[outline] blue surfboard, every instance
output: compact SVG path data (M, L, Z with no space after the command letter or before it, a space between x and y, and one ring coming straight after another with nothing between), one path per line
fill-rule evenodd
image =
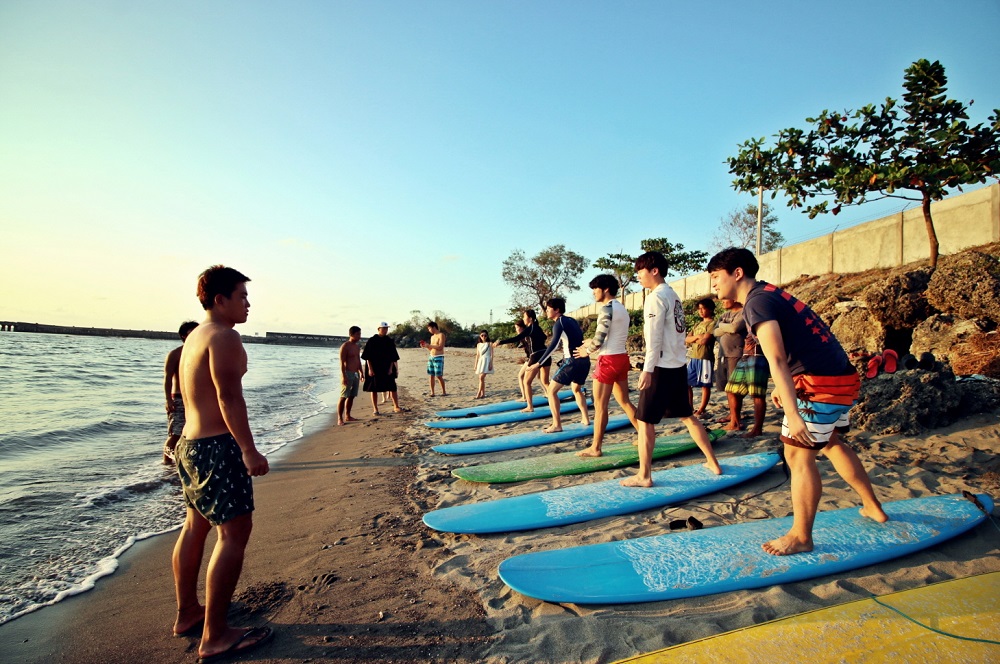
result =
M519 410L525 406L525 402L520 399L490 403L486 403L475 406L435 412L435 416L446 418L458 418L471 417L513 410ZM548 398L544 395L534 395L532 402L534 407L545 407L548 403ZM571 390L564 390L559 393L560 401L572 397Z
M571 424L563 424L563 431L551 433L535 430L495 437L439 445L430 448L436 452L453 455L475 454L516 449L549 444L593 435L593 424L585 426L578 422ZM609 418L606 429L607 433L630 425L630 421L625 414Z
M960 494L902 500L882 505L890 520L882 525L860 515L856 507L818 513L814 526L814 551L786 556L772 556L763 551L760 544L784 535L791 526L792 516L686 532L524 554L508 558L499 565L499 576L509 587L525 595L547 601L587 604L629 603L679 599L794 582L847 571L904 556L957 536L985 520L993 507L993 500L983 493L977 496L982 508Z
M653 472L654 487L648 488L621 487L619 479L577 485L513 497L455 506L429 512L423 516L423 523L436 530L455 533L498 533L559 526L666 506L724 489L762 474L777 464L779 456L775 451L720 459L723 475L714 475L701 463Z
M509 411L475 417L461 418L450 418L442 420L424 422L426 426L433 428L460 429L498 425L551 417L550 408L544 407L531 412ZM575 399L561 404L560 413L567 413L571 411L579 411ZM588 399L586 404L591 405L592 401Z

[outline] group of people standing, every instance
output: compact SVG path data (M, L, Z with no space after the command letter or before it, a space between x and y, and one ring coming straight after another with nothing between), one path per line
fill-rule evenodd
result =
M761 545L769 554L786 555L813 550L812 529L823 487L816 460L821 452L862 500L861 515L880 523L889 520L856 453L838 437L848 423L848 412L860 394L860 378L828 326L806 305L778 287L756 279L759 263L749 250L732 248L714 255L707 267L713 287L726 311L715 330L708 324L711 301L699 303L703 323L687 333L681 300L665 280L669 267L662 253L646 252L635 260L639 284L649 291L643 306L644 361L638 382L638 405L633 408L628 395L629 360L625 346L630 315L616 299L619 284L612 275L600 275L589 283L596 301L601 304L594 338L585 343L578 322L565 315L565 302L558 297L547 301L546 314L554 323L552 339L548 346L532 311L525 311L516 337L493 342L482 332L477 347L477 370L492 370L492 348L499 343L522 343L528 356L518 380L528 409L532 408L531 381L550 366L552 353L561 346L564 357L548 383L547 394L553 420L547 431L560 431L558 392L570 384L584 424L590 423L583 387L591 368L590 354L598 352L594 380L595 425L592 444L581 455L600 456L609 400L612 393L637 430L640 466L637 474L621 480L625 487L651 487L651 465L656 425L665 417L680 419L704 455L709 472L722 473L708 435L693 405L692 385L706 387L705 357L688 357L686 343L706 345L717 336L723 341L720 362L732 408L747 394L762 401L767 379L759 380L765 366L774 380L773 404L784 412L780 437L791 476L793 523L787 534ZM241 388L248 360L236 325L247 321L250 306L246 284L250 279L232 268L216 265L199 275L196 293L207 315L202 323L180 330L185 344L167 357L164 386L171 431L164 458L174 457L187 511L172 557L177 604L173 634L199 636L198 657L207 662L252 650L272 637L272 628L236 628L228 625L228 609L241 572L254 509L252 478L269 472L268 460L256 449ZM342 395L338 408L338 425L353 420L349 411L360 386L372 395L373 411L378 414L377 393L389 392L396 411L400 411L396 387L399 357L384 320L362 351L359 346L361 329L354 326L340 352ZM445 394L443 371L444 335L431 322L428 367L431 395L435 394L435 380ZM198 579L207 537L212 528L219 534L207 570L204 605L198 598ZM740 358L735 357L742 328L746 333ZM739 418L731 415L728 428L738 428ZM745 385L745 394L729 388L736 384Z

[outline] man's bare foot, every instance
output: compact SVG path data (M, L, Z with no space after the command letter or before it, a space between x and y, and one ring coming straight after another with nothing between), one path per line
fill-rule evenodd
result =
M790 555L803 552L808 552L813 550L813 543L811 539L804 541L790 534L786 535L777 539L765 543L761 546L765 552L774 555Z
M221 643L228 644L218 648L213 644L212 649L201 650L206 644L202 643L198 650L199 662L212 661L237 655L243 652L248 651L270 640L273 635L273 630L269 627L260 627L256 628L231 628L227 631L225 640Z
M882 509L880 504L869 507L865 506L859 509L859 513L862 517L869 518L879 523L887 522L889 518Z
M541 430L545 433L553 433L560 432L563 430L561 426L557 427L555 425L551 425Z
M728 431L739 431L744 429L742 423L734 423L730 422L726 426L722 427L723 430Z
M705 411L702 409L698 409L698 410L693 411L692 416L700 419L705 417Z
M347 416L345 420L346 422L350 422L359 421L358 419L351 416Z
M525 408L518 411L521 412L526 413L530 413L534 412L534 408Z
M394 408L394 413L399 413L408 412L402 408Z
M706 461L704 465L711 472L717 475L721 475L722 471L721 467L717 461L711 462Z
M626 487L648 488L653 486L652 478L644 479L637 475L634 476L626 477L620 481L620 485Z
M380 411L378 411L377 409L373 411L372 416L375 417L379 416L381 415Z
M741 437L748 438L758 437L762 435L762 429L754 428L741 435Z
M202 634L204 623L205 610L203 606L199 605L187 610L179 611L173 627L173 636L178 637L188 636L195 637L200 637Z
M726 423L731 421L731 417L729 416L725 416L727 417L722 417L715 420L715 423L719 424Z
M338 418L337 423L338 426L343 426L345 423L346 422L342 419Z
M442 392L441 396L448 396L446 392Z
M580 457L591 458L596 458L602 456L602 452L600 448L587 447L586 449L576 452L576 456Z

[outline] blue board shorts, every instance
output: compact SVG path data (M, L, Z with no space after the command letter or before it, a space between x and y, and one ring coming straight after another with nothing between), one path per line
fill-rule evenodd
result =
M689 387L711 387L713 382L713 364L711 360L703 359L695 359L693 358L688 360L687 367L687 378Z
M559 362L558 369L554 376L550 379L563 385L568 385L574 383L582 385L585 384L590 371L591 362L589 357L584 358L565 358Z
M242 451L232 435L227 433L217 436L192 440L182 437L176 447L177 467L186 506L195 510L214 526L218 526L232 519L254 511L252 480L242 459Z
M430 356L427 365L427 374L433 377L444 377L444 355L438 355L436 356Z

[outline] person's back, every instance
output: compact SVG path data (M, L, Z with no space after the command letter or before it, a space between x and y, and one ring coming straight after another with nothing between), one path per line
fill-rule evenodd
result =
M198 326L187 338L181 355L180 376L186 414L185 437L189 439L205 438L231 432L219 404L226 396L217 390L227 388L231 383L222 380L217 387L209 362L213 351L219 352L222 346L232 350L234 345L239 345L238 355L241 360L236 366L226 366L223 370L237 372L240 377L246 373L247 359L239 333L235 329L215 323L207 322Z

